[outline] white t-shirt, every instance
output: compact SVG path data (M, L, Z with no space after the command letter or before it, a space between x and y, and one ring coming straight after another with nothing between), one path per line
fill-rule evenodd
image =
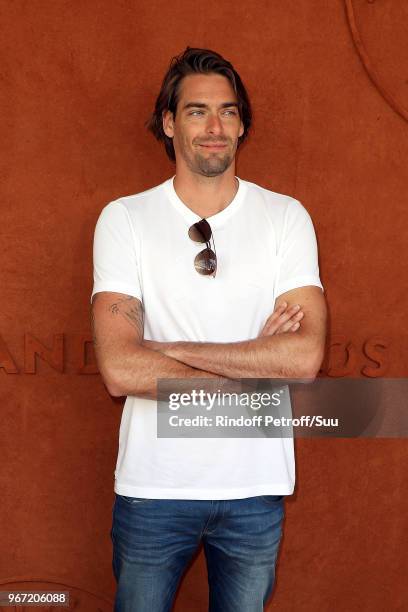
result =
M156 187L135 195L119 198L104 207L96 224L94 240L94 285L92 294L103 291L119 292L137 297L143 302L145 314L144 338L159 341L186 341L226 343L256 338L273 310L276 296L300 286L315 285L321 287L315 234L310 216L301 203L289 196L276 193L239 178L239 188L232 202L222 211L207 218L213 233L217 258L216 277L198 275L194 267L194 256L206 246L193 242L188 235L188 228L201 219L181 201L173 187L173 177ZM128 396L123 409L120 430L114 489L120 495L157 499L235 499L267 494L288 495L293 493L295 481L293 438L157 438L157 401Z

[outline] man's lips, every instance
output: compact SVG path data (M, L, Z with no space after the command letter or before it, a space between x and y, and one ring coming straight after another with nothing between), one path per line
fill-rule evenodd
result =
M199 143L199 147L200 146L207 148L221 149L226 147L227 146L226 143L209 143L205 144L203 143Z

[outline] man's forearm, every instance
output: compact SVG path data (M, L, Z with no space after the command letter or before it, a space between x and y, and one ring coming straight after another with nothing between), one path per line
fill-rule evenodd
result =
M311 378L315 376L323 358L323 347L319 347L319 343L303 337L301 330L293 334L283 334L256 338L252 340L229 343L205 343L189 342L157 343L143 340L143 345L178 360L189 366L205 370L221 376L233 378Z
M110 365L111 372L114 372L113 378L114 382L108 388L112 396L120 396L129 395L149 399L157 399L157 379L181 379L174 391L187 392L196 387L193 382L190 386L189 379L210 379L206 382L203 380L199 387L205 389L208 385L208 391L212 391L216 388L232 392L242 392L243 388L241 383L230 379L216 373L189 366L178 360L142 346L138 346L121 354L117 362Z
M189 385L191 379L202 379L200 388L214 391L214 387L240 392L241 384L214 373L208 372L201 368L194 368L175 359L142 346L143 330L143 305L137 298L111 292L99 292L94 296L91 312L91 321L94 339L94 347L99 368L101 375L110 394L117 397L127 395L157 400L157 379L180 379L174 383L178 390L188 392L197 385L193 382Z

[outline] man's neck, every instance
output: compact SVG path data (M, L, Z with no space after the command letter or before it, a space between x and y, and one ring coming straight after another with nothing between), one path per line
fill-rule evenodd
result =
M211 177L190 173L181 173L176 171L176 175L174 179L174 187L178 196L186 206L202 218L211 216L220 212L230 204L236 195L239 185L234 173L236 167L230 167L226 172L221 175Z

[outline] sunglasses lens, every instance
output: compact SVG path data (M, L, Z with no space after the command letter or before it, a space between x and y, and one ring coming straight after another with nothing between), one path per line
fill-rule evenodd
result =
M190 227L188 232L189 236L193 241L201 243L205 243L209 242L212 234L211 229L207 221L203 219Z
M210 275L215 274L217 268L217 264L216 257L214 253L211 249L207 248L196 255L194 262L195 268L197 272L203 275Z

